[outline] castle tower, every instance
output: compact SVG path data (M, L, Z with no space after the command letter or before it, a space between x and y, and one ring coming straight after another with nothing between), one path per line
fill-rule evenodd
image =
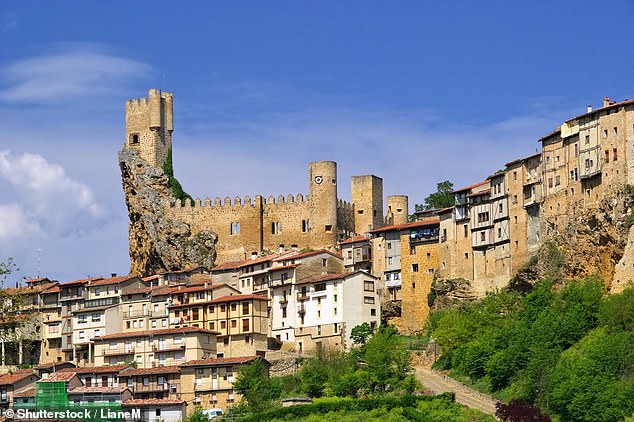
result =
M394 195L390 196L387 196L387 206L386 225L398 225L407 223L408 219L408 196L404 195Z
M383 183L382 178L372 175L366 175L362 176L353 176L351 180L351 197L354 208L354 227L355 233L361 235L371 230L379 228L383 225Z
M338 202L337 193L337 163L330 161L309 162L309 187L310 209L310 222L311 244L314 247L323 247L327 245L335 245L337 242L337 206Z
M141 157L149 164L156 167L162 167L167 157L172 144L173 120L173 94L156 89L149 89L148 98L130 100L126 101L126 135L125 146L130 149L136 149Z

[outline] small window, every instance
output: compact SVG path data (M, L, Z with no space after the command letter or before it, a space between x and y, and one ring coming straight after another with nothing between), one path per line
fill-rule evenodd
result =
M428 274L432 274L434 273L434 269L432 268L428 268L427 272Z
M281 223L279 222L272 222L271 225L271 233L274 234L281 234L282 232L281 227Z
M483 231L481 232L480 233L481 237L481 241L484 242L486 237L484 236L486 236L484 231Z
M605 162L608 163L609 161L609 150L605 150Z
M617 127L613 127L613 131L614 135L617 135L618 133L618 129Z
M364 284L364 291L374 291L374 282L372 281L365 281Z
M130 134L130 144L139 144L139 134L135 134Z
M413 263L415 264L412 264L412 272L418 272L419 268L417 263Z
M617 153L617 148L613 148L613 161L617 161L618 158Z
M590 142L590 137L591 136L587 135L585 137L585 143L587 146Z
M371 310L370 308L370 315L372 316L376 316L376 308L372 308Z
M315 291L325 291L326 289L326 283L320 283L315 285Z
M332 225L325 225L325 232L329 232L328 233L332 232Z
M322 267L327 267L327 260L328 259L324 258L322 260Z

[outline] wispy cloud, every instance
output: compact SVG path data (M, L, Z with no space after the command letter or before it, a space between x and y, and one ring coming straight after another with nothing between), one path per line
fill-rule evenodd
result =
M80 97L118 93L132 81L146 76L153 69L147 64L114 54L101 45L86 43L70 43L53 46L52 52L14 62L0 69L0 77L5 87L0 92L0 100L9 103L36 103L40 102L61 103Z
M0 31L4 32L9 31L16 29L19 23L18 16L14 12L6 11L0 15Z

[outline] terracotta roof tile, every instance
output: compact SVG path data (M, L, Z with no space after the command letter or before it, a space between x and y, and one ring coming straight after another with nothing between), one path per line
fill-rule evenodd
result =
M68 394L74 394L97 393L122 393L129 388L125 386L112 387L106 386L81 386L73 389Z
M440 219L435 219L433 220L421 221L413 222L409 222L404 224L396 225L385 226L381 228L370 231L370 233L377 233L386 231L397 230L401 230L420 227L431 226L436 225L440 223Z
M0 376L0 385L12 385L31 376L36 376L32 369L24 369L22 370L18 370L12 373L4 374Z
M251 299L264 300L266 301L271 300L261 295L251 294L244 294L242 295L228 295L217 298L212 301L213 303L237 301Z
M353 236L339 243L340 245L347 244L355 243L365 241L369 241L372 239L371 238L364 236Z
M90 282L90 286L94 286L105 285L115 284L127 281L132 279L137 278L137 276L131 275L127 275L125 276L111 277L111 278L95 280Z
M12 395L15 397L35 397L36 390L33 386L29 388L19 392L16 392Z
M124 406L149 406L156 407L172 405L180 405L184 403L184 400L172 399L128 399L121 404Z
M97 277L95 278L89 278L76 280L64 283L61 284L61 287L73 286L78 285L82 285L86 284L90 281L95 281L100 280L103 278L101 277Z
M180 373L180 366L160 366L159 367L147 368L135 368L131 367L120 372L119 376L131 376L140 375L159 374L163 374Z
M84 374L109 373L115 373L127 368L131 366L124 364L119 365L112 365L89 367L65 368L56 372L72 372L83 375Z
M324 253L326 253L336 257L340 257L333 252L323 249L321 250L310 251L304 252L300 252L293 254L292 253L288 255L283 255L273 260L276 261L282 261L294 259L301 259L307 257Z
M247 363L255 360L259 358L258 356L245 356L243 357L214 358L208 359L201 359L189 361L181 365L181 367L194 366L219 366L231 364L238 364Z
M57 372L51 373L48 377L41 380L39 381L42 382L48 382L65 381L69 381L78 374L76 373L78 372L63 372L59 371Z
M154 335L169 334L188 333L199 332L209 334L218 334L217 332L197 327L183 327L179 328L159 329L141 331L133 332L122 332L118 333L110 334L96 338L96 339L101 340L105 340L122 338L141 337L156 336Z
M51 369L57 366L64 364L72 364L72 362L49 362L45 363L42 363L38 365L35 366L34 369Z
M467 190L484 185L484 184L488 183L488 179L484 181L480 182L466 187L454 190L453 193L461 192L462 191Z

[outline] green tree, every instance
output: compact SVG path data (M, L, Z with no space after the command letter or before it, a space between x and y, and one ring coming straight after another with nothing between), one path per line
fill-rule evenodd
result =
M356 326L351 330L350 337L353 343L357 345L363 346L374 332L370 325L366 321L364 323Z
M453 191L453 183L447 180L437 183L437 191L428 195L424 200L424 204L415 204L415 211L421 211L446 208L454 205L455 201Z
M271 382L268 369L265 363L260 358L240 368L237 378L232 387L242 395L242 400L246 402L248 408L254 411L260 411L266 408L270 405L271 397Z
M302 391L310 397L322 397L328 378L328 373L327 362L324 358L319 358L308 359L304 364L299 374L300 376Z
M183 205L186 199L193 201L192 197L187 193L183 189L180 183L174 176L173 164L172 153L172 149L170 146L167 156L163 165L163 172L167 175L168 179L168 184L171 191L174 197L181 200Z
M410 361L410 354L403 342L399 339L397 331L391 327L382 327L366 342L363 357L365 364L361 369L369 374L370 385L366 385L371 391L380 392L397 389L413 370Z

